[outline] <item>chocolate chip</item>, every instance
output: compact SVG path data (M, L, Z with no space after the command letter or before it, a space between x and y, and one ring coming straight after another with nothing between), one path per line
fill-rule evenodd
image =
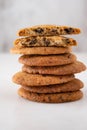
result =
M43 37L43 41L45 45L45 46L49 46L50 45L50 41L48 39L44 38Z
M71 28L65 28L64 31L69 34L75 31Z
M68 44L70 43L70 40L67 38L66 40L65 38L66 44Z
M41 32L42 34L44 30L42 28L41 28L34 29L35 32L40 34Z
M23 47L24 46L28 46L24 43L21 43Z
M50 31L54 34L58 34L58 33L57 29L53 29Z
M32 42L29 42L29 45L33 45L36 44L37 40L38 39L34 38L30 41Z

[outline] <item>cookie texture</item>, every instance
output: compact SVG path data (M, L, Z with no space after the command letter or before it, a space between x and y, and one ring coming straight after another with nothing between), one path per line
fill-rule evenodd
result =
M10 52L16 54L23 54L28 55L26 54L31 55L49 55L54 54L52 55L56 54L60 54L69 53L72 51L71 47L22 47L16 46L12 48Z
M42 47L55 46L59 47L60 46L68 47L66 46L76 46L77 44L77 43L74 39L70 38L68 38L61 36L39 36L35 37L36 36L32 37L28 37L22 38L15 40L14 45L18 45L24 47L34 47L32 46Z
M65 75L79 73L85 70L86 68L86 67L82 62L78 61L75 62L67 65L53 66L48 67L50 66L43 67L33 66L24 65L22 68L22 71L32 74L43 74L58 75Z
M26 65L33 66L50 66L63 65L75 62L76 60L76 56L74 54L68 53L68 54L54 55L42 56L38 56L34 55L36 56L24 55L19 58L19 62Z
M83 82L78 79L74 79L66 83L54 85L42 86L22 86L24 89L29 91L30 92L43 93L58 93L67 92L71 92L76 91L82 88L83 88L84 85Z
M75 34L79 34L81 32L79 28L76 28L67 26L63 26L49 25L38 25L36 26L31 27L27 28L26 28L19 30L18 35L19 36L45 36L43 35L48 36L55 36L60 35Z
M28 86L39 86L44 85L59 84L64 83L70 81L74 79L74 75L60 76L53 76L43 75L33 74L29 74L25 72L20 72L16 73L13 77L13 82L21 85Z
M71 92L61 93L48 94L47 92L47 94L35 93L30 92L22 88L21 87L18 91L18 94L22 97L31 101L41 102L46 103L61 103L75 101L80 99L84 96L83 95L82 91L78 90L80 91Z

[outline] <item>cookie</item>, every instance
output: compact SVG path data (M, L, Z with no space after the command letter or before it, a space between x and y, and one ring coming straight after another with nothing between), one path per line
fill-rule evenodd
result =
M24 47L35 47L33 46L38 47L43 47L54 46L58 47L61 46L65 47L70 46L76 46L77 44L77 43L74 39L70 38L68 38L61 36L41 36L43 37L39 36L35 37L36 36L32 37L28 37L22 38L15 40L14 45L16 45Z
M33 66L50 66L63 65L75 62L76 60L76 56L74 54L68 53L68 54L54 55L43 56L41 55L42 56L37 55L39 56L36 55L32 56L28 55L24 55L19 58L19 62L26 65Z
M11 53L22 54L24 54L28 55L26 54L33 55L48 55L52 54L52 55L56 54L60 54L69 53L71 52L71 47L21 47L17 46L11 49Z
M46 103L61 103L75 101L80 99L84 96L83 95L82 91L78 90L80 91L71 92L61 93L47 94L49 93L45 94L37 93L30 92L26 90L21 87L18 91L18 94L22 97L31 101L41 102Z
M86 68L86 67L82 62L76 61L76 62L66 65L54 66L50 67L52 66L48 67L49 66L42 67L38 66L40 67L36 66L31 66L25 65L22 67L22 71L32 74L48 74L52 75L50 74L55 75L66 75L70 74L79 73L85 70Z
M49 25L38 25L36 26L31 27L27 28L25 28L20 30L19 29L18 36L45 36L43 35L48 36L53 36L62 35L75 34L79 34L81 32L79 28L76 28L67 26L63 26Z
M67 83L59 84L55 85L41 86L22 86L24 89L29 91L30 92L43 93L55 93L68 92L76 91L82 88L83 88L84 85L83 82L78 79L74 79L72 80Z
M59 84L64 83L70 81L74 79L74 75L60 76L53 76L43 75L33 74L29 74L25 72L20 72L16 73L13 77L13 82L24 86L39 86L44 85Z

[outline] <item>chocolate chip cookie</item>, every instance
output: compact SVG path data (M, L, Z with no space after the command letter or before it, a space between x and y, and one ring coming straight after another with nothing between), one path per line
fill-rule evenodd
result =
M21 87L18 91L18 94L22 97L31 101L41 102L46 103L61 103L75 101L80 99L84 96L83 95L82 91L78 90L80 91L71 92L61 93L54 93L50 94L46 93L48 94L36 93L30 92L22 88Z
M85 70L86 70L86 66L81 62L79 61L75 61L75 62L70 64L57 66L49 66L51 67L47 66L43 67L39 66L40 67L36 66L31 66L25 65L22 67L22 71L32 74L42 74L57 75L65 75L79 73Z
M29 27L19 30L18 35L19 36L45 36L43 35L48 36L53 36L64 35L75 34L79 34L81 32L79 28L76 28L67 26L63 26L49 25L39 25L31 27L27 28Z
M33 36L35 37L30 37L20 38L16 40L15 39L14 45L16 45L24 47L35 47L33 46L38 47L47 47L50 46L48 47L53 46L60 47L61 46L65 47L72 46L76 46L77 44L76 40L72 39L73 38L68 38L61 36Z
M72 51L71 47L24 47L16 46L12 48L10 52L15 54L19 54L32 55L49 55L54 54L52 55L59 54L70 53Z
M43 56L45 55L41 56L43 55L39 56L36 55L32 56L28 55L24 55L19 58L19 62L26 65L31 66L52 66L63 65L75 62L76 60L76 56L73 54L69 53L67 54L55 55L51 55Z
M62 92L60 93L65 92L71 92L76 91L82 88L83 88L84 85L82 81L78 79L74 79L66 83L58 84L54 85L40 86L22 86L24 89L29 91L30 92L43 93L58 93Z
M70 81L74 79L74 75L59 76L55 76L51 75L47 76L49 75L43 75L33 74L29 74L25 72L20 72L16 73L13 77L13 81L14 83L26 86L39 86L44 85L59 84L64 83Z

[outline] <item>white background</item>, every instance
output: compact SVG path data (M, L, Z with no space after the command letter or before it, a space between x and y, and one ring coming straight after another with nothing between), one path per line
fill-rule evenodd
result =
M80 100L75 102L70 103L58 104L46 104L31 102L24 99L18 96L17 93L18 85L12 83L12 78L13 74L14 74L21 69L21 65L18 62L18 55L4 54L0 54L0 60L1 58L0 67L0 130L87 130L87 71L77 75L77 77L83 81L85 86L84 87L83 91L84 95L83 99ZM77 53L77 55L80 61L84 62L87 67L87 53L84 53L87 49L87 0L0 0L0 53L4 52L2 53L9 52L9 50L13 45L13 41L17 38L16 35L17 30L28 26L40 24L50 24L65 25L69 25L77 27L80 27L82 30L82 34L81 34L77 36L71 36L74 37L78 42L78 47L74 50L82 53Z

